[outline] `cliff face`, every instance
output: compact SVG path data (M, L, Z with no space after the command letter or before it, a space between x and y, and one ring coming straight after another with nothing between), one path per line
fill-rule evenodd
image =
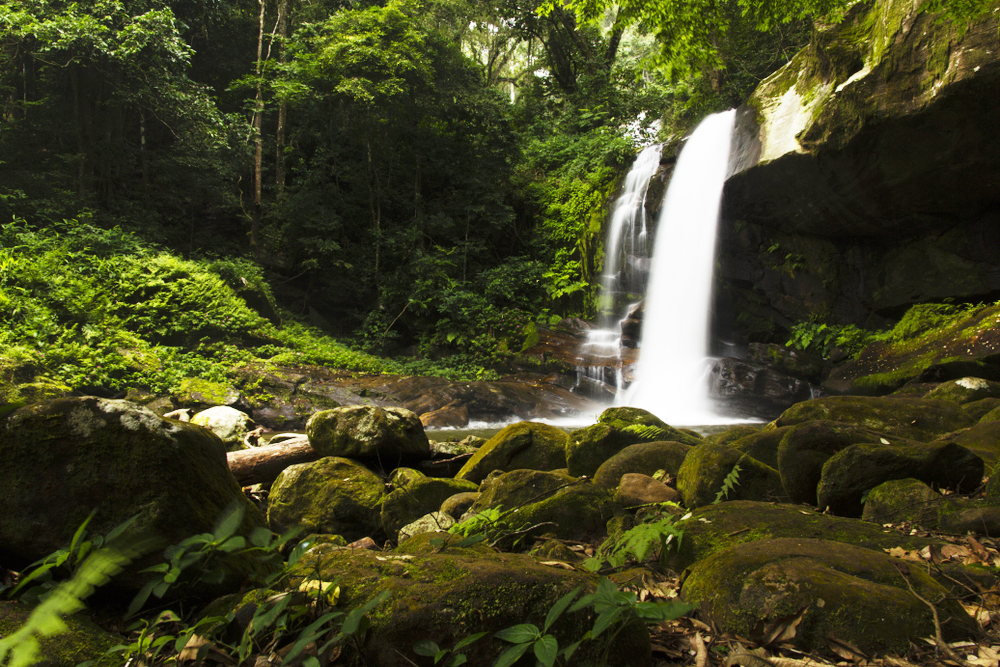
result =
M879 0L856 5L840 25L817 28L810 45L760 86L740 114L736 140L739 151L725 189L720 244L720 309L741 313L730 325L750 340L780 339L789 323L812 316L879 327L914 303L950 297L960 300L996 299L1000 288L1000 1L981 19L968 26L956 26L921 10L922 0Z

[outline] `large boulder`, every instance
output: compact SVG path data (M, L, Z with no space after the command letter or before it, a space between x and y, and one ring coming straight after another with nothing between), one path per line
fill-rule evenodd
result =
M121 667L127 664L121 653L109 653L110 649L121 644L121 637L104 630L85 617L78 615L71 615L62 619L67 626L65 631L46 637L39 638L39 654L32 664L36 667L67 667L87 662L95 667ZM1 601L0 606L0 637L8 638L26 625L34 609L28 605L14 601Z
M430 513L437 511L445 500L454 495L466 492L477 492L478 485L465 480L433 478L418 476L399 484L383 499L380 512L381 525L389 538L394 539L401 528Z
M934 442L943 441L956 443L969 449L982 458L989 469L1000 460L1000 421L985 421L967 428L938 437Z
M777 470L733 448L722 445L706 444L691 449L680 468L677 477L677 489L681 494L686 507L695 508L721 500L783 500L787 497ZM728 479L731 488L723 492Z
M960 496L944 496L917 479L900 479L881 484L869 493L865 505L863 519L883 523L911 522L925 528L955 534L977 533L989 536L1000 534L1000 498L968 498Z
M604 462L628 446L635 444L669 440L691 446L699 444L702 438L670 426L646 410L628 407L606 409L599 417L598 423L575 431L571 435L566 449L567 469L572 476L592 476Z
M162 548L195 534L210 532L230 507L244 513L238 532L245 537L265 523L259 511L245 497L228 468L225 447L216 435L200 427L161 418L147 409L126 401L84 397L57 399L20 408L7 418L0 441L0 488L4 489L0 522L0 562L15 570L68 545L78 527L94 514L87 528L89 535L105 534L134 515L138 517L126 534L151 539ZM113 583L127 588L140 586L149 577L137 571L161 560L158 549L118 576ZM257 570L258 564L248 556L219 556L236 585Z
M383 467L392 468L402 461L421 460L430 456L430 444L420 421L412 411L401 408L356 405L325 410L314 414L306 424L306 433L313 448L324 456L343 457L378 461Z
M768 644L772 631L784 632L782 640L805 652L824 651L839 644L854 646L864 654L907 653L911 643L935 634L935 620L926 600L935 605L946 642L971 637L976 625L949 591L929 576L925 565L896 559L886 554L848 544L814 539L788 538L752 542L731 547L695 563L688 571L681 593L685 600L700 605L700 613L719 630Z
M560 469L566 467L566 445L568 437L565 432L553 426L534 422L521 422L504 428L478 449L457 474L456 478L479 483L494 470L511 471L519 469L546 470Z
M316 547L298 565L299 571L325 581L338 581L341 592L340 603L346 610L362 604L387 590L390 598L370 612L371 626L367 636L352 648L359 650L364 664L374 667L398 667L404 658L418 664L421 658L413 652L416 643L428 639L447 649L478 630L489 633L463 651L470 667L489 667L509 645L495 636L498 631L518 624L531 623L543 628L546 615L558 599L579 586L582 594L595 590L596 576L541 565L529 556L454 547L445 536L445 548L431 545L433 533L410 537L396 552L378 553L360 550L338 550ZM620 633L606 631L598 641L584 642L573 657L573 664L606 664L612 667L649 667L652 663L648 632L642 624L627 616ZM590 608L574 612L565 612L550 629L562 647L582 638L597 617ZM606 663L601 662L601 654L608 656Z
M807 381L788 375L767 365L734 358L726 357L713 362L709 372L709 397L724 402L728 413L748 417L771 419L795 403L813 397L814 389Z
M862 515L864 498L867 493L884 482L896 479L916 478L932 486L950 488L962 493L972 492L981 484L984 471L983 459L964 447L948 442L924 445L920 444L899 446L879 444L856 444L839 451L824 463L817 491L818 504L839 515L858 517Z
M271 487L268 510L268 521L272 530L279 533L298 528L303 530L303 534L337 534L352 542L367 536L379 541L384 535L380 519L380 508L385 495L385 485L380 477L356 461L338 457L325 457L317 461L289 466L280 474Z
M657 441L659 442L642 443L626 447L603 463L594 474L594 485L606 488L615 488L624 474L637 473L651 476L661 470L675 477L691 447L682 443L669 441Z
M789 426L815 420L823 420L850 423L891 436L926 442L945 434L973 425L974 421L955 403L940 400L900 397L879 397L835 396L800 402L787 410L774 422L777 427Z

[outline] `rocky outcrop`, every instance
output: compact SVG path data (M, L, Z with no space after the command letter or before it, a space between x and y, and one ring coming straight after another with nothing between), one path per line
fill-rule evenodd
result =
M818 314L842 323L881 327L911 304L948 297L976 301L1000 291L1000 149L996 110L1000 104L1000 51L997 47L997 3L971 26L957 26L924 11L922 0L877 0L855 5L840 25L818 27L809 46L759 86L739 118L736 144L742 148L725 188L720 241L723 289L742 315L738 328L751 340L783 339L789 324Z

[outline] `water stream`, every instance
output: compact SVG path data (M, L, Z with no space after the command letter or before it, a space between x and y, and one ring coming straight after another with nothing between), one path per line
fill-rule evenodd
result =
M734 420L714 411L708 396L707 374L709 366L709 331L712 281L715 258L716 233L722 190L727 173L735 110L707 117L688 139L679 156L659 218L643 318L640 355L634 382L618 399L619 404L644 408L671 424L717 424Z

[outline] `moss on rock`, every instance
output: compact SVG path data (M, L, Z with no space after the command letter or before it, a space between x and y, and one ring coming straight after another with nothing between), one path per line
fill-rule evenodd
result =
M938 436L970 426L975 422L957 405L947 401L902 397L877 397L835 396L800 402L787 410L774 422L777 427L789 426L815 420L823 420L849 423L875 431L904 438L926 442Z
M568 437L566 433L556 427L534 422L520 422L506 427L492 437L476 452L456 475L456 478L479 483L490 473L495 470L510 471L521 469L544 470L555 470L566 466L566 449Z
M326 456L355 458L379 461L382 466L387 469L397 466L401 461L422 460L430 457L430 445L422 424L416 414L404 408L384 408L366 405L356 405L321 411L314 414L306 424L306 433L314 449Z
M630 473L640 473L651 476L660 470L665 470L668 474L676 476L684 459L692 447L678 442L665 441L661 442L642 443L626 447L603 463L594 474L594 484L600 487L612 489L617 486L623 475Z
M726 478L739 466L734 488L726 495L725 500L780 500L786 497L778 471L735 449L721 445L706 444L691 449L681 466L677 476L677 487L687 507L696 508L713 503L722 489Z
M279 533L300 527L307 533L326 533L339 534L352 541L368 536L377 541L384 537L380 519L380 507L386 493L382 479L359 463L345 458L325 457L317 461L290 466L281 473L272 485L269 500L268 521L272 530Z
M443 502L450 497L459 493L478 491L478 485L464 480L420 477L411 479L404 484L400 484L383 499L381 506L380 517L382 527L389 539L394 539L401 528L425 515L439 510Z
M759 541L731 547L696 563L689 569L681 593L686 600L700 605L700 612L719 629L763 643L769 627L798 618L790 643L804 651L827 651L828 640L838 640L857 647L866 654L906 653L912 641L934 634L934 621L928 606L909 591L908 582L923 599L935 601L947 641L963 639L972 635L975 625L958 602L925 572L922 566L856 546L823 540L789 538Z
M125 660L120 653L108 654L108 650L121 643L121 638L102 629L86 618L78 615L63 618L67 626L66 631L40 639L40 658L31 664L37 667L59 667L77 665L85 661L93 661L94 667L117 667L125 664ZM0 604L0 637L8 637L25 625L33 609L19 602L3 601Z

